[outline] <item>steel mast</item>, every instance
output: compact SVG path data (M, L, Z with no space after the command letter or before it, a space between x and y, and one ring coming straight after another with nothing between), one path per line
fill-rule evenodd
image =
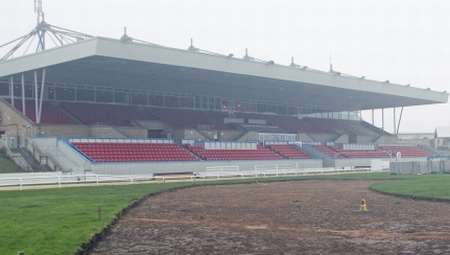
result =
M0 50L6 49L7 53L0 58L0 62L8 60L12 58L43 51L49 48L58 47L87 39L94 37L93 36L68 29L52 25L46 22L44 13L42 0L34 0L34 11L36 15L36 25L34 29L28 33L4 44L0 45Z

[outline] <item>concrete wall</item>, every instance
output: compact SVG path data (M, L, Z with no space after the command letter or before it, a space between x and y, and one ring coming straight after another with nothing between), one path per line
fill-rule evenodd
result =
M91 131L89 127L84 125L41 125L40 130L41 130L41 134L45 136L66 137L88 137L91 135Z
M68 137L77 137L84 138L88 137L105 138L145 138L148 132L144 129L136 127L116 127L97 125L93 126L79 125L41 125L40 128L41 131L40 134L45 136Z
M310 133L308 134L314 142L323 142L334 141L337 137L337 135L335 134L317 133Z
M184 131L184 135L182 139L199 141L205 140L205 137L196 130L194 129L187 129L185 130Z
M103 138L126 138L126 136L114 128L110 126L91 126L90 131L90 137Z
M115 129L128 138L137 138L142 139L147 138L147 129L142 128L138 127L115 127Z
M67 137L77 137L84 138L88 137L105 138L147 138L147 130L142 128L136 127L116 127L96 125L95 126L77 125L52 125L44 124L40 126L40 134L44 136Z
M216 130L197 130L199 133L207 139L209 140L213 140L217 137L218 139L218 131Z
M0 130L5 132L8 137L15 139L17 144L21 146L25 146L26 137L32 136L38 132L37 128L32 121L22 115L22 113L18 111L3 99L0 99L0 110L1 126Z
M258 141L259 137L258 132L252 131L250 131L248 132L240 138L239 137L238 142L249 142L249 141L251 142Z
M311 138L308 134L304 133L300 133L298 134L298 138L300 141L307 142L313 142L313 138L312 140Z
M399 142L399 138L398 140L395 136L381 135L383 136L378 137L374 142L378 144L384 144L382 143L390 144L394 144Z
M155 120L153 121L147 121L141 120L143 121L137 121L136 123L140 126L145 129L161 130L165 130L168 129L168 126L167 126L163 123L160 121Z
M384 158L375 159L371 158L361 158L357 159L339 159L325 160L324 162L324 166L327 167L335 167L339 168L346 167L370 166L373 159L374 160L382 160L392 162L401 162L422 161L426 161L426 158L404 158L397 160L398 159Z
M185 162L156 162L134 163L96 163L91 165L89 170L99 174L146 174L157 173L180 172L193 172L206 171L206 167L231 166L239 166L241 170L253 170L255 166L259 167L281 165L290 165L292 166L298 164L298 168L319 168L323 167L321 160L261 160L259 161L207 161Z
M243 134L243 131L237 130L225 130L221 131L223 135L222 136L222 140L225 141L234 141Z
M357 136L357 143L362 144L369 144L373 142L374 137L370 136Z
M343 144L349 143L349 136L350 135L344 134L340 136L333 142L338 143L345 143Z
M52 137L46 138L43 137L39 138L32 138L32 144L37 147L40 153L40 156L45 156L49 158L53 163L50 167L56 167L56 165L62 168L57 170L67 171L77 173L81 173L84 169L89 168L91 162L89 161L81 154L72 147L68 145L65 141ZM35 153L32 149L33 155Z

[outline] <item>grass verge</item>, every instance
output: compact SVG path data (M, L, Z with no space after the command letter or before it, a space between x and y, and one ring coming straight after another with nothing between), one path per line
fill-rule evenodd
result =
M405 178L398 180L393 179L385 181L371 185L370 188L375 191L381 192L385 194L390 194L408 198L441 201L450 201L450 175L427 175L423 176L408 176Z
M15 162L8 158L4 152L0 152L0 174L5 173L10 173L23 172L23 170L18 167L15 163Z
M87 241L96 233L100 232L114 217L121 210L144 195L190 185L186 183L170 183L166 184L142 184L123 186L111 186L71 188L6 192L0 192L0 254L15 254L19 251L23 251L27 254L40 255L51 255L74 254L81 244Z

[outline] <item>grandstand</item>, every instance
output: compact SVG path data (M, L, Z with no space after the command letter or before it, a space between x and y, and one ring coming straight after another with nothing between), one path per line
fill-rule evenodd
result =
M417 160L432 156L429 152L415 146L397 143L398 128L391 133L384 129L384 109L448 102L448 93L377 81L343 74L332 70L326 72L295 65L285 66L269 61L263 61L247 56L241 58L202 51L192 46L186 51L138 41L92 37L67 45L20 57L0 61L0 109L2 130L8 145L28 150L40 162L55 170L74 171L104 171L108 169L109 173L121 173L135 169L139 172L156 173L192 170L199 171L218 165L237 165L250 169L257 164L294 163L299 167L346 166L370 165L370 160ZM363 109L383 113L383 126L379 127L362 119L360 113ZM401 115L392 125L400 127Z

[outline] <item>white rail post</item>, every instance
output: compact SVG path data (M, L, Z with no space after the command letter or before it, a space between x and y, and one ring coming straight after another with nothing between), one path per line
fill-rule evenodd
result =
M96 175L96 185L99 185L99 177L100 176Z
M279 174L279 165L276 165L276 175L278 178Z
M59 174L57 177L58 187L61 188L61 177Z

